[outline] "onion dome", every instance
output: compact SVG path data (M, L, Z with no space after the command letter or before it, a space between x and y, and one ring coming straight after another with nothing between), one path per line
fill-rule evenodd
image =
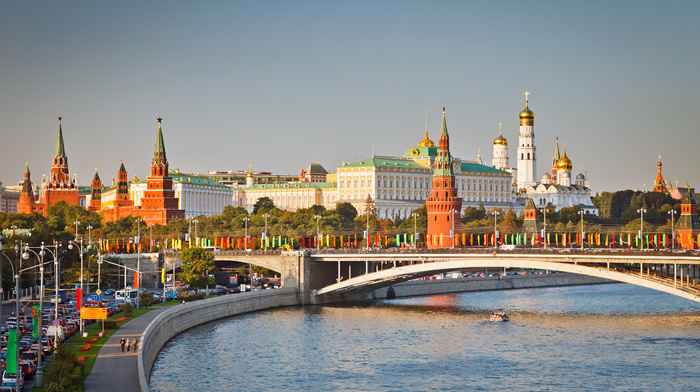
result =
M435 143L431 140L429 139L427 130L426 130L424 139L418 143L418 147L435 147Z
M502 136L501 123L499 123L499 136L494 140L493 144L496 145L503 145L507 146L508 145L508 141Z
M558 173L560 171L570 171L572 168L572 162L567 156L566 151L566 147L564 147L563 153L561 157L557 162L556 164Z
M253 178L254 176L252 172L250 171L249 171L246 176L248 178Z
M533 112L529 109L528 104L528 100L527 96L529 93L527 92L525 93L526 97L526 106L524 110L520 112L519 116L520 120L520 126L533 126L534 124L534 118L535 116Z
M551 185L552 183L552 178L550 174L546 172L542 175L541 179L541 183L545 185Z

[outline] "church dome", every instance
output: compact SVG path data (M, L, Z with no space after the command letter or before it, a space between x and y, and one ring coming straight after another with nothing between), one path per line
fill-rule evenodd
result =
M508 145L508 141L502 135L502 133L500 129L499 130L499 136L494 140L493 144L496 145L503 145L507 146Z
M541 183L545 185L549 185L552 184L552 178L550 174L546 172L542 175L541 179Z
M570 171L572 168L572 162L567 156L566 152L566 148L565 147L562 155L560 159L556 162L557 170L558 171Z
M431 140L429 139L427 130L426 130L424 139L418 143L418 147L435 147L435 143Z
M250 171L248 172L246 177L249 178L253 178L254 176L252 172Z
M576 177L577 180L585 180L585 176L581 173L579 173Z
M532 126L534 123L534 118L535 116L533 112L529 109L528 105L528 101L526 99L526 106L524 110L520 112L519 116L520 120L520 125L523 126Z
M571 174L567 171L564 172L559 175L563 178L570 178L571 176Z

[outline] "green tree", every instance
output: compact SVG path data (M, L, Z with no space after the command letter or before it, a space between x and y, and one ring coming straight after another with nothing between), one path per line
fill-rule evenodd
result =
M181 256L183 272L180 275L180 279L192 289L204 288L207 285L213 285L214 281L208 274L215 270L214 254L198 247L192 248L185 248L182 252Z
M48 392L67 392L74 391L75 387L78 383L83 371L84 363L77 360L77 355L72 352L59 342L53 359L47 364L44 375L44 390Z
M264 211L263 212L275 209L275 207L274 203L271 198L267 197L260 197L256 202L253 207L253 214L257 214L259 210L260 211Z
M346 202L336 203L336 210L343 218L346 223L353 222L356 217L357 217L358 213L357 209L350 203Z

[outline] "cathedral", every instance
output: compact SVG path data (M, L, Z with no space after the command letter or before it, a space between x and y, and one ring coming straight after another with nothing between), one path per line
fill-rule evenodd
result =
M565 146L561 155L557 138L554 156L551 163L551 175L546 169L539 182L536 181L537 165L534 125L535 114L529 107L528 92L526 92L525 107L519 114L520 125L517 152L517 164L516 168L509 167L508 142L503 136L499 126L499 136L493 141L493 156L492 165L497 169L510 172L516 180L513 184L513 191L522 196L518 199L524 204L526 199L532 199L535 207L541 209L551 203L558 212L561 208L578 206L588 214L598 215L598 208L593 205L591 198L591 190L586 177L579 167L579 172L573 180L571 171L574 164L567 155Z

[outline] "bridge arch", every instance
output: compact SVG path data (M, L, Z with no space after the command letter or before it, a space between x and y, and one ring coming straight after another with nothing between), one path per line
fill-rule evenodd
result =
M587 256L579 258L567 256L556 257L546 256L529 257L522 255L501 255L497 257L489 255L453 255L445 257L445 261L433 261L416 264L400 266L357 276L313 291L314 296L321 296L331 294L340 294L352 291L369 291L404 281L446 272L457 271L473 268L511 268L549 270L579 274L632 284L682 297L700 303L700 294L697 289L690 288L646 277L643 272L637 274L619 271L617 267L635 262L634 258L619 257L615 258L607 257L598 258ZM655 264L667 263L672 264L679 261L676 257L667 260L654 258ZM599 259L592 265L590 260ZM699 260L693 260L692 264L697 264ZM642 262L636 257L636 263ZM685 264L689 264L689 260L685 260Z

